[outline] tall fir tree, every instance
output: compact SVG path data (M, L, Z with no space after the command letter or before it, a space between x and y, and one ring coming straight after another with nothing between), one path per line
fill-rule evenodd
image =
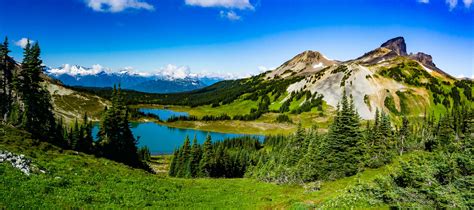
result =
M370 128L370 135L368 136L366 148L366 166L373 168L379 167L386 164L390 162L393 157L393 154L395 149L395 145L390 119L384 112L380 112L376 110L374 126Z
M177 163L179 159L179 149L175 149L173 153L173 156L171 160L170 167L168 172L169 176L174 177L177 175Z
M402 124L398 132L397 143L396 142L397 148L397 150L400 156L403 155L404 152L407 151L408 143L408 139L409 139L411 134L410 130L409 121L407 118L408 117L403 116L402 119Z
M301 124L299 124L296 133L289 139L291 140L287 143L286 148L284 151L286 154L283 156L286 157L285 164L291 166L296 165L304 155L306 152L309 142L308 144L308 139L305 135L305 131Z
M352 98L349 100L344 90L341 102L333 122L326 137L323 141L321 147L321 155L318 162L319 178L322 179L335 179L356 174L360 168L363 160L363 147L362 134L359 127L359 117L354 107Z
M60 135L56 125L56 120L54 117L50 96L48 91L44 89L41 83L43 80L41 76L43 70L42 61L40 58L40 48L38 42L31 46L29 40L24 50L24 58L21 67L19 82L19 87L18 91L20 96L23 107L20 122L21 127L30 132L34 138L51 142L59 145L62 144L63 139L58 139Z
M186 136L183 146L182 146L179 154L177 167L178 169L177 173L177 177L189 177L190 175L189 168L189 164L191 149L189 136Z
M197 140L197 136L195 135L193 140L190 158L189 169L191 177L197 177L199 174L199 165L201 158L201 150L200 145L199 145Z
M90 122L87 113L85 113L83 117L83 123L82 131L84 136L82 144L82 151L88 153L93 153L93 147L94 140L93 136L92 131L93 126L91 120Z
M8 45L8 39L6 36L4 42L0 46L0 122L6 122L9 112L11 109L13 101L12 91L13 77L13 65L10 61L9 53L10 51Z
M138 155L137 142L130 128L128 117L128 110L121 93L120 84L119 87L114 86L112 97L112 106L106 110L102 117L98 134L98 141L100 148L99 154L113 160L135 167L144 167Z
M199 170L200 176L206 177L210 176L212 164L213 156L212 140L210 135L208 134L206 137L206 139L203 145L202 152L202 157L199 164Z
M321 154L320 153L320 143L321 145L320 137L317 132L317 128L315 127L310 130L309 136L308 134L307 137L309 139L309 143L308 148L304 157L300 160L298 164L297 169L300 173L301 174L299 178L303 181L312 181L317 179L318 171L314 169L318 169L318 158Z

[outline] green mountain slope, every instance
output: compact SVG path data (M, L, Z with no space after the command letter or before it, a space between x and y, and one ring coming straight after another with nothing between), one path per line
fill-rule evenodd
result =
M60 118L65 122L69 124L76 119L81 119L86 112L91 120L98 121L102 112L106 106L110 105L110 102L106 99L93 94L74 90L62 84L60 81L53 79L45 74L40 74L43 81L40 85L47 90L51 96L52 103L54 108L55 117ZM9 61L10 65L14 66L13 73L14 75L18 75L21 70L20 64L10 58Z
M106 106L110 105L109 101L93 94L76 91L66 87L60 83L47 78L43 84L49 92L51 96L53 104L56 117L61 117L64 121L69 123L74 121L76 119L81 119L85 112L88 114L91 120L97 121L100 119L100 115Z

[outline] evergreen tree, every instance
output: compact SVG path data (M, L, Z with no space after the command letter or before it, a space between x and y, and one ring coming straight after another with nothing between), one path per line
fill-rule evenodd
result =
M6 123L9 112L12 107L12 92L13 66L10 61L10 58L8 54L10 51L8 47L8 39L6 36L3 44L0 44L0 101L0 121Z
M146 146L141 147L138 151L138 152L140 160L145 161L150 161L151 157L151 154L149 148Z
M304 128L302 128L301 124L299 124L296 132L292 138L290 138L285 150L284 149L285 154L282 156L286 157L285 164L289 166L293 166L297 164L304 155L305 154L309 144L309 139L306 138L305 132Z
M177 177L188 177L190 176L189 167L190 154L191 152L190 141L189 136L186 136L184 143L180 150L179 157L177 165L178 170L177 173Z
M91 121L89 121L87 114L86 112L83 117L83 123L84 123L82 128L84 137L83 140L82 148L83 152L90 153L94 152L93 151L93 145L94 139L92 134L92 130L93 126Z
M112 106L103 114L98 135L98 141L101 148L99 154L113 160L124 163L133 167L144 167L138 155L137 142L130 129L128 118L128 110L121 94L121 89L119 84L118 90L114 85L114 89L111 101L112 101Z
M306 153L299 163L297 168L301 173L301 177L300 177L302 181L312 181L317 179L317 177L318 171L316 170L318 167L318 159L321 154L320 153L320 143L321 145L320 137L317 132L317 128L311 128L310 133L307 138L310 140L309 143L308 148Z
M400 156L407 150L408 139L410 135L409 121L408 120L404 115L402 118L402 125L398 133L398 137L397 148L398 151Z
M75 121L75 122L72 128L71 129L71 143L70 148L77 151L80 151L80 145L82 137L79 127L79 124L76 118Z
M367 166L375 168L386 164L391 161L393 156L392 154L394 150L394 143L393 138L392 129L389 116L382 112L380 113L377 109L375 116L374 126L370 130L370 134L368 138L368 143L366 147L366 154Z
M86 113L85 115L84 113L82 121L82 125L78 123L77 118L76 120L70 134L71 137L70 142L71 142L70 147L75 150L87 153L92 153L93 147L92 125L89 121Z
M169 172L169 176L174 177L177 175L177 163L179 159L179 151L177 148L175 151L174 149L172 160L171 158L170 168L168 174Z
M343 97L333 122L329 129L329 131L321 146L321 155L318 162L319 178L326 179L333 179L353 175L358 172L361 163L363 159L363 145L361 132L359 126L359 117L354 108L352 99L349 101L344 90Z
M445 114L447 115L440 117L440 119L438 123L436 135L436 140L435 149L438 149L447 151L452 152L456 150L455 143L454 145L455 137L457 136L454 129L453 130L454 124L452 118L449 114Z
M62 143L62 139L56 139L59 135L56 129L57 128L53 112L53 108L51 102L49 92L41 86L42 79L41 76L43 70L42 61L40 58L40 49L38 43L36 43L31 47L29 40L24 50L24 58L21 65L22 69L19 75L19 85L18 94L20 95L23 108L20 123L21 127L31 133L34 138L49 141L59 145Z
M213 153L212 146L212 142L210 134L209 133L206 137L206 139L203 145L202 157L199 164L199 172L201 173L200 176L206 177L210 176L211 169L212 165Z
M194 137L191 152L190 162L189 167L191 177L197 177L199 173L199 166L201 158L201 150L200 146L197 141L197 137L195 135Z

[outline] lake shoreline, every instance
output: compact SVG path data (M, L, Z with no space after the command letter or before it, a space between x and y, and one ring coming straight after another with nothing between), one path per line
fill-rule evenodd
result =
M251 133L230 132L222 132L222 130L215 131L211 130L198 128L191 126L172 126L178 123L182 123L182 121L172 122L170 123L159 120L151 116L147 117L143 117L130 121L130 127L136 139L139 147L147 146L153 155L167 155L171 154L184 143L185 139L188 138L191 140L196 137L197 142L201 144L204 142L208 135L211 137L212 141L221 141L226 139L249 136L257 139L263 142L265 136ZM181 112L173 112L172 110L154 109L148 108L145 112L149 114L153 114L157 116L161 119L166 120L176 115L188 115L187 113ZM93 129L93 136L97 139L100 123L95 123Z

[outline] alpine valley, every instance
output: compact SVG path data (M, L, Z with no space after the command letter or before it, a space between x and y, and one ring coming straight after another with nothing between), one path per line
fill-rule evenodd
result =
M320 52L308 50L298 54L275 69L248 78L234 79L193 75L173 77L164 74L146 75L124 71L111 73L96 67L64 66L56 69L44 67L38 42L32 43L28 40L23 50L24 58L20 63L11 57L7 38L0 46L0 103L0 208L12 209L99 208L205 209L209 208L268 209L424 208L449 208L472 209L474 116L473 80L453 77L436 66L431 55L422 52L410 53L403 37L397 37L384 42L373 50L353 59L344 61L329 59ZM177 141L182 142L170 152L162 152L157 143L170 144Z
M223 81L201 89L184 93L164 94L148 94L126 91L125 97L130 104L141 105L163 105L178 111L186 111L198 120L187 120L167 123L174 127L190 127L207 130L265 134L294 132L299 123L308 128L316 122L324 130L332 118L344 92L351 97L358 115L364 120L373 120L377 111L382 111L390 116L394 122L401 123L401 116L417 119L427 115L439 115L448 111L455 105L472 102L472 79L456 79L435 66L431 56L422 52L408 53L404 37L397 37L389 40L373 50L353 59L345 61L331 60L318 51L303 51L274 70L248 78ZM83 89L106 98L111 95L111 89ZM288 118L293 124L278 123L278 119ZM219 117L227 122L210 120Z

